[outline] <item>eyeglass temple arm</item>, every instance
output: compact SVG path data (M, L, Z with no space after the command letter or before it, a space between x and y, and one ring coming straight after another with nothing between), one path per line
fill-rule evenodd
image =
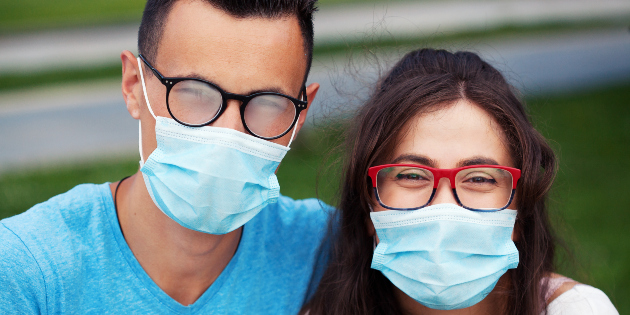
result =
M303 85L301 92L303 93L301 93L303 97L303 101L308 103L308 100L306 91L306 87L307 86Z
M145 58L142 54L137 55L142 59L142 60L151 70L159 79L160 81L164 81L164 78L159 71L152 66Z

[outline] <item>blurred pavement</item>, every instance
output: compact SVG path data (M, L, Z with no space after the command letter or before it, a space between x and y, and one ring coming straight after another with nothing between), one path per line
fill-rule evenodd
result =
M118 79L17 91L0 94L0 166L0 172L21 167L74 162L89 159L136 154L138 142L138 123L127 114ZM493 41L470 40L440 47L452 50L464 49L477 52L504 72L511 82L527 95L581 89L630 79L630 34L626 28L609 30L569 32L542 37L533 35ZM594 14L627 14L630 10L630 1L550 1L528 1L530 9L514 9L523 3L495 2L468 3L450 2L390 5L383 21L382 4L368 7L342 7L337 10L320 12L316 19L317 41L346 40L396 29L398 34L405 34L404 24L409 25L408 30L428 34L460 31L466 26L445 13L452 11L481 16L478 21L468 16L470 28L486 28L493 23L503 23L507 17L524 23L533 16L543 19L550 18L551 10L539 9L546 6L564 14L564 18L582 17L589 10ZM43 33L18 38L0 39L0 73L67 66L71 60L88 65L116 62L121 50L135 47L135 28L126 26L101 29L68 31L61 33ZM309 112L309 125L345 115L354 108L359 101L352 97L368 90L378 73L375 63L360 56L354 56L354 64L349 66L346 54L314 60L309 82L319 82L322 86ZM402 48L397 51L387 51L380 60L384 69L409 48ZM349 25L344 29L331 27L335 23ZM336 89L348 91L348 95L338 95ZM18 47L29 47L20 56ZM408 16L416 6L415 17ZM15 44L7 48L7 40ZM435 21L432 27L426 20ZM358 74L349 70L360 69ZM359 29L363 25L372 29ZM469 11L461 10L464 5Z
M335 42L350 42L367 37L376 37L390 33L399 36L429 36L475 30L490 30L503 25L524 25L545 23L617 18L627 18L630 14L630 0L536 0L514 1L503 0L445 1L425 1L415 2L362 3L324 7L314 16L316 43ZM128 49L136 53L137 25L127 25L73 30L49 31L33 34L0 37L0 73L48 70L52 68L80 67L116 63L122 50Z

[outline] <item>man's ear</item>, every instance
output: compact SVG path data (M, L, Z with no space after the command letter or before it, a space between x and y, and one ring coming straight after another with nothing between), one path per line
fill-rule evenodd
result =
M121 53L122 71L122 92L129 114L135 119L140 119L140 102L138 99L142 91L141 81L136 57L130 51L126 50Z
M296 124L296 134L300 131L306 119L308 110L309 110L314 99L319 89L320 85L317 83L311 83L306 89L306 93L308 101L308 104L306 109L302 111L301 111L300 115Z

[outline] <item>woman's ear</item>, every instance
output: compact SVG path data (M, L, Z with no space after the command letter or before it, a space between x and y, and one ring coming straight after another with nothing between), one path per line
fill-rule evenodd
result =
M368 214L365 222L369 236L375 237L376 235L376 233L374 225L371 219L369 214ZM368 206L370 210L370 212L374 211L373 206L372 204L368 202ZM374 199L373 195L371 198Z
M513 242L517 242L520 240L521 236L521 231L519 215L517 210L517 215L515 224L512 233L511 238ZM511 202L508 206L507 208L509 209L519 209L518 196L518 192L513 198Z
M374 238L375 245L376 243L377 245L380 241L374 227L373 223L369 218L366 223L368 232L368 235Z
M375 233L375 228L372 221L371 221L368 216L368 219L366 219L366 224L369 237L370 236L375 236L376 232Z
M520 224L518 219L517 217L512 233L511 238L513 242L517 242L520 240L521 232Z

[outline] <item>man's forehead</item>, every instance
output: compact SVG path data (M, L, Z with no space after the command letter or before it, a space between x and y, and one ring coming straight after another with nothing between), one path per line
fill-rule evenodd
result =
M243 91L239 92L239 94L248 95L260 92L273 92L283 94L287 94L287 95L291 93L291 91L287 91L277 86L267 85L263 85L263 87L259 87L245 92ZM177 75L175 76L181 78L202 79L211 82L216 85L220 88L224 90L230 90L221 85L220 82L216 82L213 78L201 73L195 72L190 72L189 74L183 75Z
M155 66L167 76L196 76L215 83L231 92L244 94L259 89L267 88L291 95L298 93L305 75L307 60L304 48L304 43L297 18L293 16L286 16L279 18L236 18L202 1L179 1L173 7L166 22L160 43Z

